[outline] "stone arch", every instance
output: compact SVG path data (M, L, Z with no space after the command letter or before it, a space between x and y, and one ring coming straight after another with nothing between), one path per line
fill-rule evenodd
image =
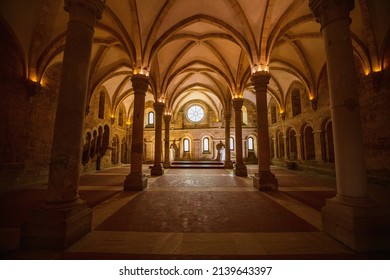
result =
M323 161L333 163L335 159L334 146L333 134L333 130L332 121L330 117L325 119L324 120L322 124L322 131L324 132L322 136L323 150Z
M118 135L115 135L112 139L111 146L112 150L111 157L111 163L114 164L118 164L119 162L119 150L120 148L119 143L119 139Z
M302 137L302 159L307 160L315 160L315 147L314 136L313 132L314 132L313 128L310 124L306 123L302 126L302 133L301 131Z
M287 142L287 155L288 159L292 160L296 160L298 157L298 148L297 150L298 144L297 146L296 132L294 128L290 127L291 128L288 128L286 132Z
M120 150L121 154L121 160L120 158L121 163L127 164L129 162L128 159L128 145L126 139L126 137L122 137L121 142Z
M284 136L282 131L278 129L276 132L276 157L281 160L282 159L284 159L285 152L284 141Z

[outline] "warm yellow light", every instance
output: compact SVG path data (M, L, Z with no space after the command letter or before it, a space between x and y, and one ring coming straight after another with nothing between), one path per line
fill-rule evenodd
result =
M382 70L380 66L377 66L373 68L373 72L380 72Z
M260 65L255 64L252 69L252 72L253 74L257 72L267 72L268 74L269 70L269 66L264 64L260 64Z
M283 114L284 113L284 109L280 109L280 114Z
M112 114L110 117L111 117L112 119L116 117Z

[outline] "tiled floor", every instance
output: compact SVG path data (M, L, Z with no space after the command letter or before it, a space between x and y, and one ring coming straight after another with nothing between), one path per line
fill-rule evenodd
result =
M256 166L248 166L249 178L233 177L232 170L216 169L169 169L160 177L149 177L147 189L143 192L119 192L93 208L93 231L64 252L25 252L17 250L19 229L0 226L0 249L8 252L2 255L6 258L43 259L57 258L84 259L116 259L120 258L143 259L189 258L195 259L214 258L246 258L273 259L277 258L300 259L353 259L366 257L353 252L321 231L321 214L319 210L325 199L335 193L335 178L301 171L292 171L277 167L272 169L279 181L279 192L260 193L252 187L252 181L250 177L256 170ZM123 181L129 170L129 166L125 166L83 175L80 180L80 190L111 191L121 191ZM150 173L148 166L144 165L144 173Z

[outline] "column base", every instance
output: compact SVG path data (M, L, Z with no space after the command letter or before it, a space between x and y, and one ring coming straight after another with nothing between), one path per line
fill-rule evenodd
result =
M171 168L171 162L163 162L163 167L164 169L169 168Z
M372 200L366 199L366 206L363 206L363 199L357 199L357 202L352 205L345 204L340 197L326 200L326 204L322 209L322 213L323 231L352 249L358 252L383 251L390 249L390 210L373 204ZM354 200L351 197L348 201Z
M161 164L157 165L154 165L151 170L151 175L154 176L160 176L164 174L164 171L161 165Z
M55 208L56 205L45 205L41 208L32 210L28 219L25 223L23 223L21 228L20 247L23 249L42 249L63 250L69 247L91 231L92 215L92 210L86 205L85 201L79 199L77 202L68 205L58 206L61 208Z
M259 190L260 191L277 191L278 189L278 182L275 176L272 172L268 171L257 172L253 178L253 187Z
M147 188L147 177L145 174L141 173L130 173L126 178L124 182L124 191L142 191Z
M246 165L242 163L236 163L234 167L234 175L241 177L246 177L248 176L247 171Z
M224 164L225 169L233 169L233 164L231 160L226 160L225 159Z

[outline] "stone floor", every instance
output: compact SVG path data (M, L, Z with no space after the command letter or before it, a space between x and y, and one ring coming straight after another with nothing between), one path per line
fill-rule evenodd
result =
M335 196L335 177L301 171L293 171L278 167L271 168L279 181L279 191L263 193L253 189L251 176L255 173L257 166L248 165L249 176L245 178L233 176L232 170L218 169L167 169L162 177L149 177L147 190L140 192L122 192L122 183L129 170L129 166L123 166L82 175L80 179L80 194L93 209L93 231L64 252L52 251L22 251L18 249L20 225L30 209L38 206L44 198L45 185L32 186L18 191L18 195L7 193L0 193L1 207L9 209L0 209L0 257L4 259L370 259L389 258L390 252L367 254L357 254L322 232L321 215L320 210L326 199ZM372 187L371 192L384 206L389 207L390 190ZM145 164L144 172L149 175L150 169Z

